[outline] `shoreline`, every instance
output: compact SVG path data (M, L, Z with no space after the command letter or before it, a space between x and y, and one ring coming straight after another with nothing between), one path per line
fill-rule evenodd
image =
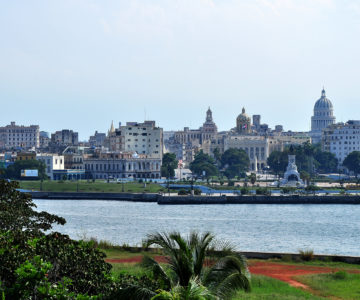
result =
M169 196L153 193L110 193L88 192L49 192L25 191L35 199L68 200L104 200L121 201L144 202L153 202L162 205L190 205L194 204L198 205L205 204L343 204L356 205L360 204L360 195L325 195L321 196L317 195L274 195L270 196L264 195L249 195L229 196L225 195L219 196L190 196L192 195L182 196L175 195L173 196Z

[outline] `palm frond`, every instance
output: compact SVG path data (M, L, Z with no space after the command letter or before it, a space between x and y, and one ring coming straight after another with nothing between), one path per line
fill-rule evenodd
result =
M152 258L148 256L144 255L142 261L140 264L144 269L151 271L154 277L154 279L159 280L159 279L163 281L166 286L171 287L172 285L171 279L165 271L158 262L157 262Z
M214 238L214 236L209 232L205 232L201 237L197 236L197 242L192 244L193 252L194 275L196 276L200 276L203 269L204 264L207 253L207 251L210 245ZM190 240L190 244L194 241Z
M211 290L217 294L231 294L232 291L239 289L243 289L246 291L250 291L250 274L247 267L246 258L240 255L234 255L232 256L227 256L222 258L210 268L206 274L204 275L203 282Z
M238 273L232 273L232 274L228 276L216 287L215 294L221 299L232 299L237 290L245 290L246 292L250 292L251 290L250 279L242 274Z
M156 293L147 288L141 287L134 285L129 285L129 286L120 289L115 293L117 294L112 295L112 299L127 300L149 300L156 295Z
M187 286L181 286L179 285L172 289L172 294L177 295L180 299L209 300L216 300L217 298L213 293L204 286L203 285L202 286L198 278L192 278Z

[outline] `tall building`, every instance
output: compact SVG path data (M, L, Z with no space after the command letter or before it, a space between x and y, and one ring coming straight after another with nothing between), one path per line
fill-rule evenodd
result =
M55 133L51 134L51 142L57 145L69 146L72 145L78 145L78 132L74 132L73 130L64 129L60 131L56 131Z
M16 125L15 122L11 122L11 124L4 127L0 127L0 148L6 149L23 148L27 149L32 148L38 148L40 143L39 132L39 125L22 126Z
M112 122L108 135L106 143L110 151L133 152L146 155L149 157L158 158L162 159L163 151L163 129L156 126L155 121L146 121L143 123L131 122L127 122L125 126L120 126L119 128L115 129Z
M259 131L261 124L261 115L253 115L253 125L256 131Z
M196 152L206 144L207 144L217 136L218 130L216 125L213 119L212 112L210 108L207 109L205 121L202 126L198 129L191 129L188 127L184 127L184 130L174 132L173 139L170 144L167 141L166 145L171 144L173 148L177 146L178 151L176 151L177 155L177 159L182 160L186 163L190 163L193 159ZM172 150L168 149L170 151Z
M97 131L95 131L95 134L89 138L89 143L91 147L99 147L103 146L106 138L106 134L104 133L100 133Z
M199 145L203 144L204 141L209 140L210 140L216 135L217 131L217 127L214 121L213 122L212 112L210 108L209 108L206 113L206 118L204 124L203 122L203 126L198 129L189 129L189 127L184 127L184 130L180 131L176 131L174 135L174 138L177 143L185 144L186 143L195 143Z
M312 139L312 143L320 143L321 141L322 130L330 125L334 124L336 119L333 113L333 107L332 103L326 96L325 90L323 89L321 94L321 98L316 101L314 108L314 114L311 118L311 130L310 134Z
M331 125L323 131L322 143L322 147L323 151L332 152L336 157L338 159L339 167L341 167L343 161L350 152L355 151L360 151L360 120L350 120L346 123L339 123Z

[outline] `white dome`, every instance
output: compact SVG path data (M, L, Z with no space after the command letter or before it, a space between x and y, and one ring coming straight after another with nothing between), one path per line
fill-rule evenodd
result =
M314 108L314 110L332 110L333 108L332 102L327 98L326 97L325 91L323 88L321 98L316 101Z

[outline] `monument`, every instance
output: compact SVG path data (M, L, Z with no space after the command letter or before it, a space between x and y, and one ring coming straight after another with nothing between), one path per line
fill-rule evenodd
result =
M288 165L286 170L284 174L284 178L280 181L280 186L297 187L303 187L304 183L300 177L297 168L295 161L295 155L288 155Z

